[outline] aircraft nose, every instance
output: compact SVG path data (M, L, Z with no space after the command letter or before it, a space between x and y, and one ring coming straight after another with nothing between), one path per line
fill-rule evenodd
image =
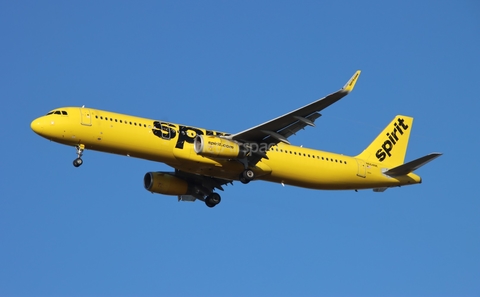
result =
M41 119L39 118L35 119L31 122L31 128L35 133L40 134L41 134L44 127L44 126Z

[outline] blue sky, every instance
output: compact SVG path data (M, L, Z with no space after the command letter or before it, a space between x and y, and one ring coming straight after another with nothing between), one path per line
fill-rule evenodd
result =
M478 191L478 103L480 4L475 1L268 1L150 1L1 1L0 6L0 98L3 108L2 124L0 208L0 296L480 296L480 206ZM153 195L142 188L143 175L149 171L170 170L166 165L86 150L82 168L72 167L76 149L47 141L30 131L30 121L59 106L87 106L234 133L268 120L339 89L357 69L363 70L354 92L323 112L316 125L291 138L293 144L351 155L359 154L397 113L415 117L406 160L411 160L437 150L445 155L416 172L423 177L423 184L376 193L371 191L343 192L316 191L263 182L228 185L219 206L211 210L202 203L178 203L175 197Z

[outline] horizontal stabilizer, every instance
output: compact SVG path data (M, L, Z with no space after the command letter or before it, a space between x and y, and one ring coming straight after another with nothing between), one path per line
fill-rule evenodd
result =
M442 155L441 153L432 153L430 154L425 156L409 162L399 166L393 168L383 173L385 174L392 177L404 175L406 175L416 170L429 162Z

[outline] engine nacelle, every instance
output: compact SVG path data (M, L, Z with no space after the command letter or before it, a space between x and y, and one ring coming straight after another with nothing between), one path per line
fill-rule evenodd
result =
M222 138L216 136L206 135L197 135L194 141L194 148L195 152L199 155L208 157L230 159L240 158L245 157L246 151L233 141Z
M168 173L164 172L147 172L144 177L144 185L145 189L151 192L167 195L183 195L187 194L189 186L188 183L184 180Z

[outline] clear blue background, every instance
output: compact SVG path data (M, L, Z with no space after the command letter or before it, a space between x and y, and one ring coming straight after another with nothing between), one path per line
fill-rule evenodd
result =
M140 1L0 1L0 98L2 105L0 158L0 296L480 296L480 232L478 115L480 6L478 1L217 1ZM175 197L149 194L142 186L143 175L149 171L168 170L167 165L86 150L82 168L72 167L76 149L47 141L30 131L30 121L60 106L87 106L234 133L269 120L341 88L357 68L363 71L353 93L323 112L315 128L309 127L291 139L293 144L351 155L360 153L395 115L403 114L415 117L407 161L437 150L445 155L417 171L425 180L422 185L387 190L383 193L316 191L263 182L228 185L219 206L211 210L202 203L178 203Z

